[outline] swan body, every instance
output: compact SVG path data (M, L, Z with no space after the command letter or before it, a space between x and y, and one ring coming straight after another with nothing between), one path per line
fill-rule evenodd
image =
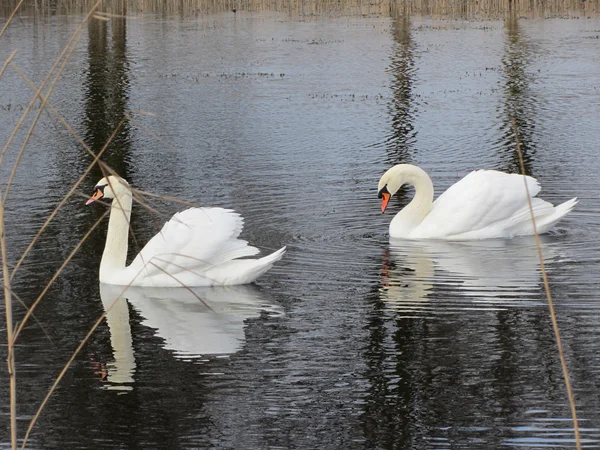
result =
M378 190L384 212L391 197L405 184L414 185L415 195L412 201L395 216L390 224L389 233L392 238L417 239L472 240L499 238L511 238L517 236L533 234L530 211L522 175L505 173L494 170L475 170L453 185L433 201L434 191L432 181L425 171L416 166L408 164L399 164L386 171L379 181ZM545 233L570 212L577 203L577 197L555 207L550 203L539 198L533 198L540 192L541 187L535 178L526 175L525 180L529 191L538 234Z
M282 258L286 247L260 259L238 259L258 254L259 250L238 237L243 227L243 218L233 210L220 208L190 208L174 215L144 247L130 265L126 266L129 226L132 203L132 193L128 183L123 179L113 175L98 181L93 195L86 204L91 203L101 198L112 199L106 242L100 265L99 281L106 284L128 286L173 287L186 287L247 284L252 282L271 268L274 263Z

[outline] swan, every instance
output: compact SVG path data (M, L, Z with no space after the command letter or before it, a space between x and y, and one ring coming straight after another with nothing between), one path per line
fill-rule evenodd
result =
M511 238L516 236L533 234L528 201L522 175L505 173L494 170L475 170L453 185L433 201L434 192L433 183L425 171L416 166L408 164L398 164L386 171L381 178L378 185L378 197L382 199L382 214L386 209L390 199L405 183L415 187L414 199L396 215L391 222L389 230L391 238L414 239L471 240L499 238ZM534 177L526 176L526 182L530 194L537 232L541 234L546 232L572 210L577 203L576 197L555 207L551 203L535 197L542 188Z
M286 246L261 259L237 259L255 255L260 251L238 237L243 228L243 218L233 210L214 207L190 208L174 215L163 227L161 231L150 240L130 264L126 266L129 227L132 203L132 191L127 181L119 177L111 175L100 180L95 186L93 196L85 203L88 205L100 199L112 199L106 242L100 265L99 276L100 283L126 286L185 287L249 284L269 270L275 262L282 259Z

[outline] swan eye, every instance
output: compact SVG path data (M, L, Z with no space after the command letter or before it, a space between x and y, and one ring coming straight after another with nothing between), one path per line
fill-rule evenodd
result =
M100 190L104 195L104 190L107 185L97 185L95 188L95 190Z
M382 198L384 193L389 194L389 192L387 188L387 185L386 185L380 190L379 190L378 194L378 198L380 199Z

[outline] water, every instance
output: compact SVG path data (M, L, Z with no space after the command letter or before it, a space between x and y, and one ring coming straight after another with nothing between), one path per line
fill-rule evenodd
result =
M430 173L438 194L474 168L518 170L511 120L513 116L523 144L527 171L542 182L542 198L557 203L578 195L581 204L542 243L575 394L584 448L600 447L600 312L597 294L600 191L598 155L600 99L599 23L597 19L465 21L374 17L298 17L285 14L237 12L188 19L142 15L126 20L95 21L85 29L50 101L94 151L101 149L119 122L125 120L104 159L137 188L198 203L234 208L245 217L244 237L267 253L287 244L287 256L253 286L191 293L184 290L132 291L119 300L77 357L35 426L28 448L400 448L405 449L574 448L572 424L533 239L469 243L389 242L386 229L393 215L413 194L404 189L382 216L376 188L379 176L394 163L415 163ZM98 288L97 271L105 236L103 228L92 233L36 310L36 318L21 335L16 353L20 437L62 366L117 293ZM25 152L6 204L10 263L14 263L53 209L92 160L69 134L44 113ZM102 206L84 207L84 198L101 176L97 167L45 232L14 279L14 290L26 304L32 303L60 264L103 211ZM81 18L57 16L41 22L26 17L7 31L0 53L2 61L17 47L16 65L39 85ZM0 142L5 143L32 94L12 69L0 81ZM136 206L131 227L142 244L157 231L150 214ZM21 132L5 157L0 173L4 187L26 132ZM7 381L2 369L2 414L8 418ZM169 215L180 206L153 202ZM2 442L9 441L7 425L2 427Z

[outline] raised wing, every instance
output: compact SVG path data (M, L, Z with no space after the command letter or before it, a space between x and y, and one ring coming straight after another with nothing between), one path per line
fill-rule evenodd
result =
M237 238L243 229L243 218L232 210L220 208L191 208L174 215L140 252L128 268L129 273L136 274L135 284L141 284L150 277L157 279L165 277L175 277L183 272L191 273L198 273L237 258L255 255L260 251L245 241Z

